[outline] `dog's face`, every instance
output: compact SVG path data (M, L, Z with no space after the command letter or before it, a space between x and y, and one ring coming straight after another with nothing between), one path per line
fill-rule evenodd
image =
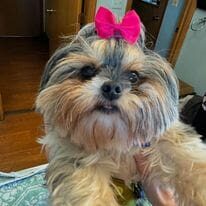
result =
M122 40L117 40L113 39L109 40L95 38L85 43L88 39L84 39L84 43L80 42L74 43L61 49L54 54L48 63L42 79L41 89L37 99L37 107L44 116L45 122L49 125L50 129L58 129L63 136L69 138L73 142L89 151L94 151L101 148L114 149L124 151L130 148L134 145L139 145L157 139L178 117L177 102L178 104L178 90L175 76L169 65L158 56L150 53L143 52L140 46L128 44Z

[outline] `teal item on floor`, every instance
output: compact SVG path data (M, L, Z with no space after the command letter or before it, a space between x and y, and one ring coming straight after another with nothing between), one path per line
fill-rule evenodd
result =
M5 173L0 172L0 206L47 206L48 194L47 188L45 186L45 182L44 178L45 174L45 170L47 165L43 165L37 167L25 170L19 172Z

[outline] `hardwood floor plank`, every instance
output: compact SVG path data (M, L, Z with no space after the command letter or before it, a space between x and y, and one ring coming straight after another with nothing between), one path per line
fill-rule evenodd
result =
M47 163L47 162L43 154L41 153L40 152L39 147L35 147L35 148L25 150L18 152L9 153L4 155L0 155L0 163L1 161L0 167L0 171L8 172L21 170L24 169L36 166L42 164Z
M45 155L41 151L41 145L37 144L37 139L43 135L42 124L42 119L39 115L34 112L26 112L18 114L17 113L6 115L4 121L0 121L0 170L9 172L10 171L22 169L29 167L38 165L47 162Z

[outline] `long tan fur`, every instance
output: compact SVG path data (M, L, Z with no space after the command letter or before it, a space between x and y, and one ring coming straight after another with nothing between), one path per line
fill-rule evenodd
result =
M178 206L201 206L205 205L206 201L206 189L205 185L206 181L206 164L205 160L206 154L206 146L202 142L197 134L192 128L181 123L177 122L174 126L167 131L160 139L158 143L150 148L143 151L145 155L149 159L148 164L149 176L147 181L159 181L163 188L171 187L175 192L175 198Z
M43 75L39 94L36 101L37 110L43 114L47 135L38 141L46 148L49 161L49 165L46 177L47 183L50 193L50 201L52 206L119 206L115 194L115 189L110 178L115 177L123 179L128 186L132 182L140 181L145 182L149 185L155 182L163 188L171 188L174 192L174 197L178 206L206 206L206 146L202 143L198 134L189 126L185 125L179 121L178 110L178 85L176 76L168 63L158 55L146 50L143 43L144 38L143 33L136 45L129 45L126 41L113 39L108 40L100 39L95 34L93 24L81 30L73 42L58 50L50 59ZM102 96L101 87L105 83L114 82L122 88L121 96L117 99L111 101ZM139 175L134 156L141 153L146 160L144 174ZM82 72L86 68L93 72L91 78L86 79ZM130 80L131 75L136 75L136 82ZM142 147L149 142L151 147Z

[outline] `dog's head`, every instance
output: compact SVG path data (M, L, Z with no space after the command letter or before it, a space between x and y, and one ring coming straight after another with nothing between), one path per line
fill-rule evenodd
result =
M125 150L129 149L132 145L138 145L155 140L165 132L178 117L178 88L176 78L168 63L159 56L142 48L142 38L134 45L129 44L121 39L101 39L96 36L93 25L89 25L80 31L75 41L60 49L52 56L47 65L42 78L40 90L36 103L37 107L44 117L46 123L52 129L58 129L63 136L68 138L74 143L90 151L103 148Z

